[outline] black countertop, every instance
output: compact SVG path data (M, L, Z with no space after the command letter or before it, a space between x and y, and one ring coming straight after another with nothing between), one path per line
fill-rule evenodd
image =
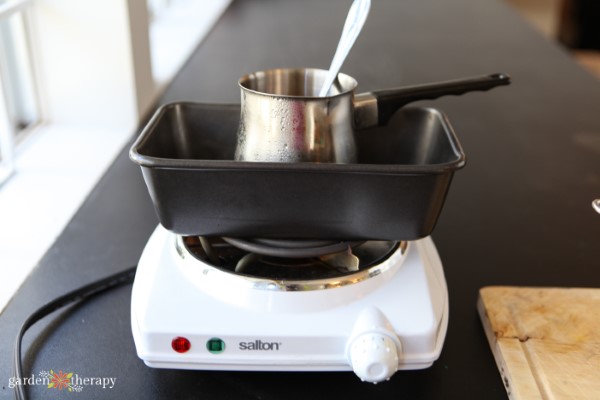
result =
M31 329L24 341L26 375L49 369L77 372L80 376L118 378L113 389L86 387L81 393L62 393L60 398L216 398L220 399L341 398L439 399L456 398L506 399L506 394L474 306L479 288L488 285L600 287L600 217L591 207L592 200L600 197L600 84L556 45L544 39L505 5L495 0L455 0L449 3L433 0L375 0L366 25L342 70L359 80L358 92L504 71L514 78L511 86L460 97L449 97L426 103L446 112L467 154L467 166L456 174L441 217L432 235L444 265L450 295L450 323L445 345L439 360L428 370L396 373L390 382L377 385L363 384L351 373L283 373L182 371L149 369L136 357L129 320L130 287L123 287L46 318ZM0 317L0 399L14 396L8 385L12 373L10 359L15 334L23 319L41 304L76 287L137 263L142 249L157 221L138 167L128 160L126 147ZM309 66L327 68L335 48L350 1L247 1L235 1L162 97L160 103L185 100L207 102L239 102L237 77L252 71L276 67ZM56 398L57 391L35 385L30 392L32 398Z

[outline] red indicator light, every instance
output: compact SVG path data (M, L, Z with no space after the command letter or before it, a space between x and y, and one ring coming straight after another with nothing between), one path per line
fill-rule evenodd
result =
M190 342L187 338L181 337L177 337L172 340L172 347L176 352L181 353L187 352L191 347L191 343Z

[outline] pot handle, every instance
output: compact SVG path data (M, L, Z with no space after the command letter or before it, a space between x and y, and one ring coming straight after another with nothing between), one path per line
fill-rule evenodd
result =
M409 103L420 100L435 99L447 95L461 95L468 92L475 91L486 91L498 86L510 84L510 76L502 73L497 73L488 75L440 82L422 85L409 86L386 90L375 91L370 93L375 99L377 104L377 124L381 126L386 124L395 112L400 108Z

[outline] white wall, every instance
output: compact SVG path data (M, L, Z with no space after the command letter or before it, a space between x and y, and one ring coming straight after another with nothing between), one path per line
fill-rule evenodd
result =
M121 127L134 128L140 114L153 98L154 86L151 70L146 4L144 0L106 0L93 2L77 0L37 0L33 8L33 27L38 33L34 53L39 57L35 61L39 67L39 76L41 84L43 108L46 119L53 123L86 124L104 128ZM137 104L138 92L145 102ZM136 47L132 46L132 39L136 39ZM135 67L142 70L137 75ZM134 23L130 24L130 12Z

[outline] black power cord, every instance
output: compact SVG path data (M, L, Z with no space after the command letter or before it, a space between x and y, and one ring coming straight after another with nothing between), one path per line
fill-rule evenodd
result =
M13 361L14 375L17 381L22 381L23 373L21 355L21 349L23 336L31 326L44 317L61 308L77 301L84 300L102 292L115 288L122 285L132 283L134 279L137 266L133 266L125 270L102 279L91 283L67 293L49 302L32 313L21 326L17 335L14 346ZM15 399L22 400L26 399L25 391L23 385L15 385Z

